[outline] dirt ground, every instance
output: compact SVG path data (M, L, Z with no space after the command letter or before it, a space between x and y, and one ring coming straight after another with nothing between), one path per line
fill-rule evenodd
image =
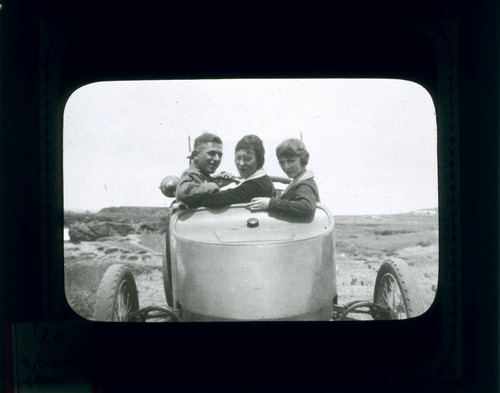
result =
M65 241L65 285L66 297L73 310L83 317L89 319L93 319L96 297L96 293L103 275L107 268L112 264L119 263L125 264L130 267L137 285L140 307L150 305L165 306L166 302L163 290L162 271L162 254L156 251L143 246L138 243L140 236L134 234L129 236L104 238L97 241L82 242L75 244Z
M376 276L381 264L386 258L381 259L376 257L360 258L350 258L344 254L341 254L336 257L338 268L338 274L337 279L339 304L344 304L356 300L373 300L373 294ZM437 255L437 246L429 246L425 247L415 246L403 250L398 257L407 260L404 255L421 256L422 262L417 265L413 264L411 268L415 275L416 280L419 286L424 304L426 309L430 307L435 297L437 287L438 275L438 265L435 255Z
M352 225L351 219L338 219L336 231L336 248L338 303L345 304L354 300L372 300L376 274L381 264L386 258L397 257L407 261L414 273L420 288L426 308L430 307L435 297L438 279L438 233L434 225L434 220L418 218L417 223L404 221L397 217L390 223L380 221L375 217L363 221L359 219ZM84 318L93 319L97 287L106 269L113 263L125 263L131 268L138 288L140 307L151 306L166 306L162 277L162 254L164 246L164 236L153 234L134 234L122 237L110 237L91 242L72 243L68 241L64 243L65 257L65 284L67 300L73 309Z

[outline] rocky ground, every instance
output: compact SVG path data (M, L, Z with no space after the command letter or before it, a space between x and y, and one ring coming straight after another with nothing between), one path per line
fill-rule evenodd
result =
M392 216L388 219L370 216L362 218L344 217L336 218L336 260L338 268L337 284L339 305L355 300L372 300L376 274L382 262L387 258L396 257L404 259L411 267L419 284L426 309L431 305L436 293L438 277L438 231L435 217L410 217L406 216ZM105 271L112 263L126 263L132 271L138 287L140 308L151 305L166 306L162 277L162 256L164 245L164 237L159 226L152 230L140 226L145 222L138 219L130 232L101 237L91 240L66 241L64 246L65 258L65 277L66 295L69 303L78 314L87 319L93 318L97 288ZM91 227L96 222L89 219L86 224ZM72 227L81 222L77 220L71 223Z
M139 294L139 303L141 307L148 305L166 306L162 277L162 254L139 244L141 235L135 234L130 234L122 237L117 236L102 238L95 241L83 241L76 244L69 242L65 242L65 283L67 300L74 310L84 318L93 319L94 310L97 290L104 273L109 266L116 263L126 264L131 269L134 276Z

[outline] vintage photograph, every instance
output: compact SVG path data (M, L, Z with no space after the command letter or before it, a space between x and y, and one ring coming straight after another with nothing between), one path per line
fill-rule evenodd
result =
M437 138L436 114L432 98L422 86L410 81L391 79L219 79L215 80L114 81L92 83L76 90L65 104L63 130L64 220L64 257L66 301L78 315L89 320L126 322L395 320L418 317L431 307L437 290L439 257Z

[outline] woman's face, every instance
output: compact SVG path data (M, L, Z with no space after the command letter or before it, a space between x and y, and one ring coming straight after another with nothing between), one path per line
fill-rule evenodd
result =
M281 157L278 159L280 166L289 178L294 178L302 173L307 169L301 165L299 157L295 156L296 157Z
M256 156L254 151L250 149L241 149L235 152L235 163L241 177L245 179L255 173L257 169L257 161Z

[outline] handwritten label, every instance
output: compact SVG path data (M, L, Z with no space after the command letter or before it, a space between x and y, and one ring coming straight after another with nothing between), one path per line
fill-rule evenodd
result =
M39 393L78 392L94 393L98 390L92 388L88 352L89 343L88 324L83 321L66 321L60 322L26 323L8 325L5 330L6 350L12 352L7 354L7 393Z

